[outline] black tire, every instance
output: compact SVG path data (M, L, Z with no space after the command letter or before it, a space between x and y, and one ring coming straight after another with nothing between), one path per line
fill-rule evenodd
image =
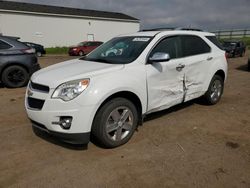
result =
M98 143L103 147L108 148L112 148L120 146L128 142L132 136L137 126L138 122L138 113L134 104L130 101L124 98L116 98L109 101L100 108L97 113L94 120L92 128L92 134ZM125 114L129 115L125 120L122 118L122 114ZM122 126L121 122L123 121L125 122ZM126 126L126 128L123 129L123 126ZM125 111L121 111L123 108L124 110ZM127 111L124 109L128 109L128 111ZM119 119L119 120L120 121L116 120L115 119ZM113 115L115 114L116 118ZM121 117L120 119L117 117Z
M219 102L223 93L224 89L224 81L221 76L217 75L214 75L214 76L211 81L208 89L203 98L204 98L205 102L209 105L213 105ZM216 85L219 84L220 86L220 87L218 86L217 90L215 90L216 86L214 85Z
M79 56L84 56L85 55L83 51L79 51Z
M13 66L8 67L2 72L2 76L1 78L2 82L6 87L13 88L23 87L23 86L27 85L27 84L29 80L29 75L25 68L22 67L17 65L13 65Z

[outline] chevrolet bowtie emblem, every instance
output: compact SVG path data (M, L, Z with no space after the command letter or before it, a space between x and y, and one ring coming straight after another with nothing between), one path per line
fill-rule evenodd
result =
M28 90L27 94L29 97L33 96L33 92L29 90Z

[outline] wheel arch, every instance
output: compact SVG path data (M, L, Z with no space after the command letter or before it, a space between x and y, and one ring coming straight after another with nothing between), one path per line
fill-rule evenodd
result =
M96 116L96 115L101 108L103 106L108 102L113 99L116 98L124 98L132 102L135 106L137 110L138 114L138 118L139 122L137 123L142 124L142 103L139 97L134 93L130 91L119 91L117 92L116 92L112 94L104 100L101 103L97 109L95 113L93 121L94 121L94 120Z
M224 70L222 69L220 69L210 75L210 79L207 80L205 84L203 92L205 93L207 91L212 80L215 75L220 75L218 76L222 77L222 78L225 83L226 78L226 74Z
M225 80L225 72L221 69L217 71L214 75L219 75L223 80L224 82Z

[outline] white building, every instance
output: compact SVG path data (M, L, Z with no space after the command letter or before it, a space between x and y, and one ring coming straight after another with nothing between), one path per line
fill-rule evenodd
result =
M45 47L68 46L76 44L82 41L91 40L101 41L105 42L115 36L126 33L137 32L140 26L139 20L133 17L120 13L99 11L82 9L78 9L61 7L14 2L0 1L0 32L4 35L20 37L20 41L25 41L32 42L44 45Z

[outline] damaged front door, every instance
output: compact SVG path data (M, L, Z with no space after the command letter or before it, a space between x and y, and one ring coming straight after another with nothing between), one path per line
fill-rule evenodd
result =
M173 37L168 37L161 40L152 51L149 56L150 59L155 53L165 53L169 54L170 58L168 61L151 63L146 65L147 78L148 94L148 112L151 112L165 109L182 102L184 97L183 80L184 77L183 70L185 67L184 62L184 58L182 58L180 37L176 36L171 36Z

